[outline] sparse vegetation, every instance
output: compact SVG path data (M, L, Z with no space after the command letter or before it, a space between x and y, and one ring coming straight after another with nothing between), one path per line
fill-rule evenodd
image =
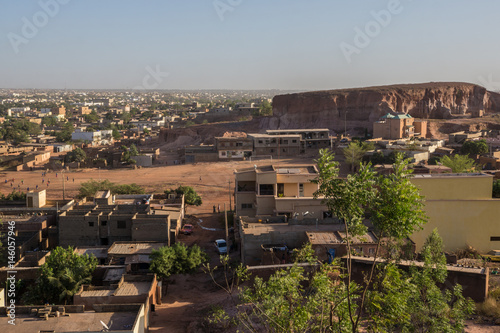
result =
M443 156L439 161L445 166L451 168L453 173L468 173L476 171L477 167L472 159L465 155L456 154L451 156Z
M98 181L92 179L88 181L81 184L79 191L78 197L82 198L85 197L93 197L97 191L104 190L110 190L112 194L143 194L145 193L144 189L140 186L134 183L130 184L117 184L113 183L108 180Z

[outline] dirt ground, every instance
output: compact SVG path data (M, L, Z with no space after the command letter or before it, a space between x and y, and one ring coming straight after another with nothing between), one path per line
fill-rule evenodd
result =
M36 185L40 188L47 189L47 197L51 200L61 200L64 185L66 199L74 198L77 194L80 184L91 179L98 180L107 179L112 182L122 184L136 183L144 187L148 193L161 193L167 189L182 185L193 186L203 199L201 207L188 207L189 222L195 225L193 235L181 235L178 239L188 245L197 244L208 252L211 266L217 265L219 257L213 244L214 239L225 238L225 232L223 228L223 213L213 213L213 206L220 206L222 211L225 203L229 208L229 202L234 205L234 198L229 195L230 186L234 186L234 170L255 165L275 164L314 163L312 158L299 159L252 161L239 161L216 163L202 163L187 165L177 165L139 169L109 170L90 169L66 172L49 172L42 178L42 171L0 172L0 193L8 194L14 188L19 188L24 192L36 189ZM156 307L156 312L152 315L150 332L158 333L166 332L171 333L196 332L197 328L214 304L227 304L230 300L228 295L215 286L208 275L201 272L194 275L181 275L173 277L169 283L166 297L163 297L162 304ZM500 326L477 325L469 321L465 332L474 333L484 332L489 333L500 332ZM202 227L218 229L214 231L202 229ZM51 184L46 185L49 179Z

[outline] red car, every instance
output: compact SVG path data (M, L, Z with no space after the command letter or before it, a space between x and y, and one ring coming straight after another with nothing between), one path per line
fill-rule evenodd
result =
M185 234L186 235L192 234L194 228L193 225L189 224L185 224L181 230L181 232Z

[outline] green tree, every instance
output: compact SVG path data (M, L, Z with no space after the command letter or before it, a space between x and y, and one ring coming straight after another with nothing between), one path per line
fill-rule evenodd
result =
M144 189L135 183L131 184L118 184L113 183L108 180L98 181L92 179L88 181L81 184L79 191L78 197L82 198L85 197L93 197L97 191L110 190L112 194L143 194L145 193Z
M161 247L157 250L153 250L150 256L151 261L150 265L150 269L152 272L157 274L158 278L164 279L174 274L190 274L196 272L200 265L207 261L208 258L205 252L196 244L188 248L185 244L177 242L172 246Z
M259 112L260 112L260 115L265 116L271 116L272 114L272 105L268 100L264 100L261 104Z
M495 198L500 198L500 180L496 179L498 180L494 180L493 185L493 191L492 196Z
M472 141L465 141L462 146L460 151L462 155L479 155L487 153L489 149L488 145L484 139L480 139L482 140Z
M68 122L64 124L62 129L55 134L57 142L67 142L71 141L72 135L73 131L74 133L74 128L72 123L70 122Z
M117 130L119 129L113 128L112 131L112 135L114 140L118 140L121 139L121 135L119 131Z
M357 173L350 175L344 180L338 178L338 163L334 161L334 155L327 150L320 150L320 157L317 162L320 175L313 181L320 186L314 197L323 196L323 202L333 214L344 221L348 254L347 269L347 300L349 304L349 316L352 324L353 332L357 330L364 307L365 297L374 276L376 261L380 248L380 240L385 237L404 239L420 228L426 222L423 210L423 198L419 195L418 190L409 180L411 172L408 167L409 160L403 160L403 154L397 154L392 174L376 176L370 165L361 165ZM378 238L377 245L370 273L363 288L356 313L352 312L353 304L351 292L351 284L351 237L363 235L368 230L362 221L368 212L371 216L371 220Z
M29 304L39 304L50 303L61 304L64 300L64 304L70 301L73 296L79 289L82 284L90 283L92 277L92 273L95 269L97 265L97 259L93 256L84 255L82 256L75 254L72 247L65 248L56 247L47 258L45 263L40 268L40 273L34 285L32 285L22 299Z
M130 154L130 157L137 156L139 155L139 153L136 146L133 144L132 143L129 150Z
M357 142L353 141L347 146L349 147L344 148L343 152L346 162L353 171L354 167L360 163L366 151L364 147Z
M97 123L99 120L99 116L95 110L92 110L91 113L84 116L86 122L91 123Z
M464 298L460 284L454 286L444 292L439 288L445 281L447 276L446 259L444 255L442 239L435 229L427 238L421 253L424 261L423 267L412 266L408 273L398 269L395 264L390 264L383 269L380 274L380 280L374 291L370 293L368 311L369 315L372 320L370 324L371 331L382 332L391 332L395 331L410 332L463 332L466 316L472 313L474 306L473 301Z
M85 161L86 157L86 154L84 150L78 147L77 147L72 151L67 153L65 157L65 161L68 162L80 162L78 163Z
M13 190L12 192L7 195L1 194L0 197L1 200L14 201L26 201L26 193L18 191Z
M444 166L451 168L453 173L465 173L474 172L476 169L476 167L473 160L465 155L461 155L457 154L450 157L446 155L441 158L440 161Z
M185 204L189 205L200 206L202 203L202 199L201 197L192 187L188 186L180 186L176 189L165 190L165 194L175 193L180 194L184 194L184 198Z
M122 119L125 124L128 124L132 118L132 116L130 112L123 112L120 117L120 119Z

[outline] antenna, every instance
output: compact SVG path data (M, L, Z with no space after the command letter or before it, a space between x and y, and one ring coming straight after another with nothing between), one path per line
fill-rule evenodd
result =
M100 321L101 324L104 328L103 332L104 331L109 331L109 327L101 320Z

